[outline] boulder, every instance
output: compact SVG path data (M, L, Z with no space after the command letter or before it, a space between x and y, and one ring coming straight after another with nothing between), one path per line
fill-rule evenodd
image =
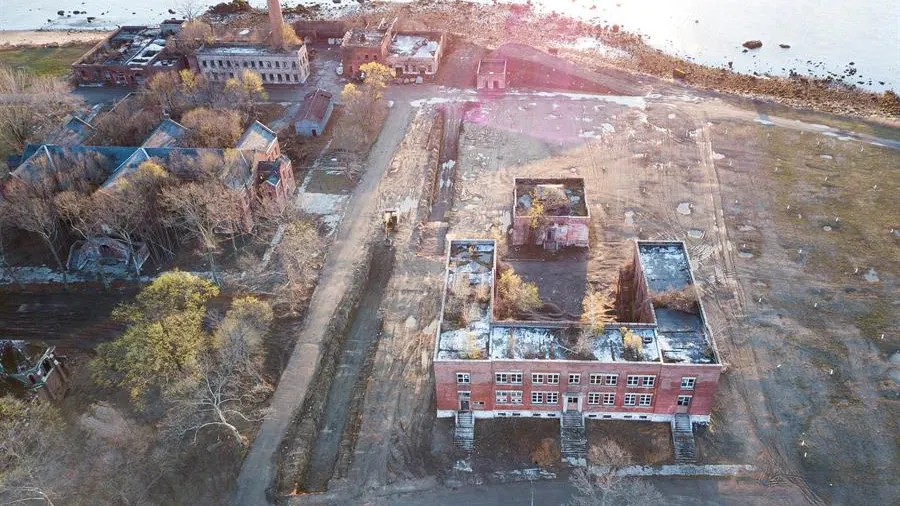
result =
M687 73L683 70L678 68L676 68L672 70L672 72L673 78L678 79L684 79L687 77Z
M789 49L791 46L788 44L781 43L780 45L779 43L779 47L783 49Z
M57 12L58 16L62 16L65 15L65 11L61 10L60 10L58 11Z
M761 47L762 47L763 43L761 41L757 40L750 40L748 41L747 41L742 44L744 48L751 49L757 49Z

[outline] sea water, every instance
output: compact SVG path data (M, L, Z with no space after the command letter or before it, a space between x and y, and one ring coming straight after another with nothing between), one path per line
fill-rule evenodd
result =
M625 30L641 34L649 45L705 65L727 66L729 62L735 71L751 74L786 75L792 71L805 75L825 77L831 73L863 88L878 91L889 89L900 91L900 1L896 0L740 0L531 0L535 8L543 12L554 12L605 25L619 25ZM178 12L179 6L189 0L0 0L0 30L113 28L127 24L155 23L171 16L169 9ZM319 4L332 14L359 6L357 0L343 0L337 4L330 0L287 0L285 4ZM748 40L761 40L763 48L743 52L741 44ZM210 5L218 2L214 0L193 0L195 4ZM266 0L251 0L252 6L263 7ZM525 4L525 0L510 0L509 3ZM493 0L471 0L488 4ZM73 10L88 12L74 16ZM779 44L791 45L788 49L780 48ZM89 24L87 16L97 17Z

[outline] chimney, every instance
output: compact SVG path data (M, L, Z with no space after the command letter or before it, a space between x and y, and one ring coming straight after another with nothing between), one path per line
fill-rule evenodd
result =
M284 22L280 5L279 0L267 0L269 21L271 30L271 42L273 47L278 48L283 48L284 46L283 28Z

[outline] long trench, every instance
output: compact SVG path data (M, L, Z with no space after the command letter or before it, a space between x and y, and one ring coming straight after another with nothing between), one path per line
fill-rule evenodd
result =
M317 431L305 481L302 488L308 491L325 491L333 475L341 444L351 416L352 396L357 385L367 380L361 376L367 357L375 346L381 334L382 318L379 308L394 267L394 250L382 244L376 244L369 270L368 281L352 320L336 373L331 382L321 423Z

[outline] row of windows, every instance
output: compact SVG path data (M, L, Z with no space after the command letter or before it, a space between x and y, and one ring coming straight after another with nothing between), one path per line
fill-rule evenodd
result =
M624 397L623 406L633 406L648 407L652 406L652 402L653 394L625 394ZM616 393L602 393L592 392L588 394L588 405L597 405L601 404L605 406L615 406Z
M649 388L655 386L655 375L628 375L626 381L627 387L642 387ZM594 385L617 386L618 374L592 373L589 377L589 384ZM559 385L560 373L532 373L530 382L534 385L546 384L551 385ZM507 384L519 385L523 383L523 373L499 372L495 374L495 383L500 385ZM696 382L696 377L681 377L681 389L694 389ZM457 373L457 384L470 384L470 373ZM568 385L580 384L581 375L574 373L568 375Z
M295 73L293 74L270 74L262 73L260 75L263 82L268 83L279 83L289 82L300 83L300 75ZM227 78L225 72L220 73L216 72L210 72L209 75L212 80L217 80L231 78L235 78L235 74L232 72L227 73Z
M651 407L653 402L653 394L630 394L624 394L623 406L630 407ZM497 390L495 394L495 400L497 404L504 404L521 405L523 401L523 391L516 391ZM587 404L592 405L616 406L616 393L590 392L587 398ZM559 403L559 392L537 392L531 392L531 404L541 404L554 405ZM689 406L693 397L689 395L678 395L677 406Z
M261 61L260 59L258 67L257 66L257 61L249 61L234 62L234 64L229 60L201 60L201 63L204 68L216 68L217 65L220 68L258 68L273 68L273 61ZM275 60L274 63L274 68L288 68L287 62L282 66L280 61ZM290 68L297 69L297 62L292 60Z

